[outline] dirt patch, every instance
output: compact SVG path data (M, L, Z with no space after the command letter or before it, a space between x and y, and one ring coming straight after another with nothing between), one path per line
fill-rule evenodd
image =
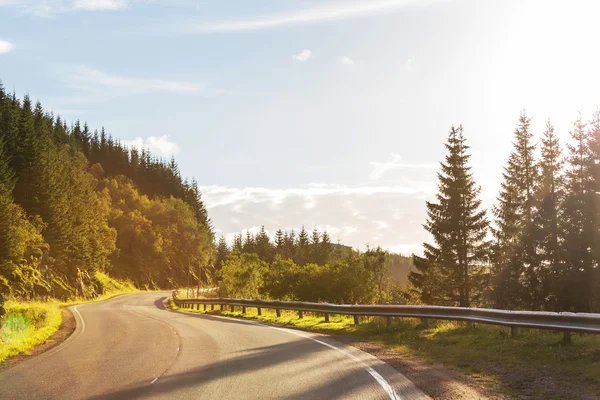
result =
M569 400L573 399L586 400L594 400L600 399L600 384L596 381L589 379L585 379L580 376L570 376L561 371L551 367L532 368L525 365L514 365L509 368L483 361L473 364L475 368L482 369L496 376L496 378L512 391L519 394L513 398L524 399L560 399Z
M381 346L371 343L359 341L345 336L334 336L336 340L349 344L378 358L393 367L410 380L425 393L434 399L454 400L463 399L480 399L503 400L513 398L501 393L499 387L494 380L482 376L480 380L469 377L459 371L437 364L430 364L412 357L405 356Z
M55 347L67 339L74 331L76 327L76 321L72 312L68 309L61 309L62 321L58 330L49 338L47 342L36 346L27 353L20 354L9 358L0 364L0 371L3 371L13 367L17 364L37 355L41 354Z
M393 367L408 378L425 393L435 399L491 399L495 400L514 399L524 400L539 399L569 400L573 399L586 400L600 399L600 385L594 381L583 382L581 378L565 376L564 372L549 367L537 368L520 365L508 366L482 361L468 365L474 371L471 377L458 370L439 364L430 364L412 357L408 357L381 346L366 342L359 341L343 336L336 336L337 340L349 344L373 355Z

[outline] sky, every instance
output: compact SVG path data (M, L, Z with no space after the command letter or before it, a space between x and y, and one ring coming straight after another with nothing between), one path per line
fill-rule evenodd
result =
M93 128L104 128L129 146L144 147L161 157L175 155L183 176L197 179L217 234L229 237L243 230L309 229L327 230L333 239L354 247L377 246L406 254L421 251L423 242L431 239L422 226L426 218L425 201L435 199L439 161L445 156L444 142L451 125L462 124L471 149L474 178L482 189L483 206L489 210L493 207L518 118L523 109L532 119L532 129L539 138L549 117L562 141L569 141L569 131L579 112L587 119L600 103L600 65L598 12L600 8L594 1L472 0L255 0L0 0L0 78L5 88L22 97L25 93L68 121L85 120Z

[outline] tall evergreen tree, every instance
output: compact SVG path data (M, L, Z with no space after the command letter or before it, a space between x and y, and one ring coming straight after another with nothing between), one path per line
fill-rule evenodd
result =
M221 270L223 264L227 259L229 255L229 249L225 237L221 236L216 247L216 258L214 266L217 271Z
M563 278L560 282L559 305L561 310L581 312L589 312L591 308L592 292L594 285L594 263L592 251L595 245L593 241L595 234L595 222L594 201L595 197L593 172L594 158L588 142L588 135L585 124L580 115L570 133L573 144L568 144L567 166L565 176L565 191L564 212L562 222L565 234L564 249L564 262Z
M594 217L592 244L593 271L592 275L593 281L592 288L591 311L596 312L600 312L600 107L594 113L592 119L589 124L588 137L588 143L592 156L592 170L593 188L592 192L593 201L591 206Z
M541 158L539 164L540 173L537 188L537 209L534 217L536 246L540 263L540 290L533 304L538 307L554 310L558 307L556 294L557 290L556 284L562 272L561 243L564 237L560 224L561 215L560 208L564 196L561 151L558 137L554 134L554 128L548 120L541 142Z
M540 297L540 289L539 274L540 264L537 252L534 231L534 218L536 207L536 185L538 174L533 152L536 146L532 143L533 135L530 131L530 119L523 113L519 119L519 124L515 132L514 148L510 155L503 174L504 179L498 199L498 206L494 207L495 227L493 231L495 239L493 260L495 273L493 299L497 307L507 308L540 307L535 303Z
M424 226L426 230L432 234L435 244L424 243L425 251L424 257L415 257L416 271L411 272L409 279L419 292L423 301L468 307L481 301L481 295L484 265L488 257L489 245L485 240L488 227L485 210L480 210L481 201L478 197L480 192L474 181L468 161L470 157L461 126L457 128L453 126L450 131L445 145L448 152L445 161L441 163L441 172L437 174L439 180L437 202L427 202L428 219Z

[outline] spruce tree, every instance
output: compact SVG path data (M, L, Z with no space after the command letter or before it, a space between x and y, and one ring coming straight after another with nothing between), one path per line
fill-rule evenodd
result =
M592 251L594 247L595 223L594 201L595 197L593 173L594 157L589 145L586 125L580 116L575 123L570 135L573 143L567 145L568 153L566 161L567 165L565 175L565 198L563 210L562 227L565 233L564 248L564 267L562 276L559 282L560 290L558 296L560 310L579 312L589 312L591 308L592 292L594 285L594 263Z
M534 304L544 309L557 310L557 288L555 284L562 271L561 245L564 235L559 224L561 216L560 210L564 193L563 184L561 151L558 137L554 134L554 128L548 120L541 142L541 158L539 164L540 173L537 188L537 208L534 219L536 244L540 263L540 290Z
M594 216L594 223L592 229L593 233L591 249L594 267L592 287L591 312L600 312L600 108L594 112L592 119L589 124L588 135L588 143L592 157L591 171L593 182L593 201L591 205L592 209L591 212Z
M216 258L214 266L217 271L221 270L223 264L227 259L229 255L229 249L225 237L221 236L216 247Z
M296 248L294 261L299 265L304 265L308 262L310 254L310 248L309 250L310 241L309 236L304 226L303 225L298 237L297 244Z
M9 235L10 214L9 207L12 202L12 193L14 186L14 173L10 167L8 155L4 149L4 142L0 137L0 265L3 261L7 261L9 250L11 246L10 243L12 239Z
M488 257L489 245L485 239L488 227L485 210L480 210L481 201L478 197L481 189L476 186L468 161L470 157L461 126L457 128L452 126L445 146L448 152L444 162L440 163L441 171L438 175L439 182L438 187L437 202L426 202L428 218L423 227L433 235L434 244L424 243L424 257L415 257L416 271L411 272L409 279L421 296L421 300L430 303L453 305L468 307L481 301L480 295L482 288L484 266Z
M519 124L515 132L514 146L504 170L498 204L493 211L495 218L495 227L493 231L495 239L493 257L495 277L494 281L493 298L495 305L500 308L539 308L535 300L540 298L540 288L539 273L540 265L536 247L534 229L534 218L536 207L536 185L538 174L533 154L535 146L532 142L534 136L530 131L530 119L523 113L519 119Z
M282 256L282 255L284 251L284 243L285 245L284 238L284 234L282 230L283 229L278 229L275 234L275 244L274 242L276 254Z

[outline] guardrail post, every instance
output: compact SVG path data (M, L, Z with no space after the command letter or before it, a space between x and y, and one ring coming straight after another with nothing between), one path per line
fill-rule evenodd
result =
M563 342L566 343L571 343L571 331L566 330L564 331Z
M354 320L354 324L357 325L359 324L359 316L357 315L355 315L353 316Z
M203 311L206 311L207 305L205 304L203 304Z
M198 312L200 309L200 303L197 303L197 308L196 308Z
M325 322L329 322L330 321L329 317L329 313L324 313Z
M262 311L261 307L258 307L257 309L257 313L260 317L262 315Z
M518 327L514 326L511 326L511 337L514 338L518 337Z
M392 318L391 316L387 316L386 319L386 324L389 328L392 324Z
M474 325L472 321L468 321L467 324L467 328L469 329L473 329L474 327Z
M214 308L214 304L211 304L211 311L214 311L215 307Z
M242 306L242 313L245 314L246 312L246 307L244 306Z
M422 325L425 329L429 329L430 327L430 320L427 318L422 318L421 321Z
M278 307L276 310L276 314L277 318L280 318L281 315L280 310Z
M298 312L298 318L301 319L303 318L303 312L304 311L300 310Z
M232 304L230 307L230 311L233 312L234 312L234 307Z

